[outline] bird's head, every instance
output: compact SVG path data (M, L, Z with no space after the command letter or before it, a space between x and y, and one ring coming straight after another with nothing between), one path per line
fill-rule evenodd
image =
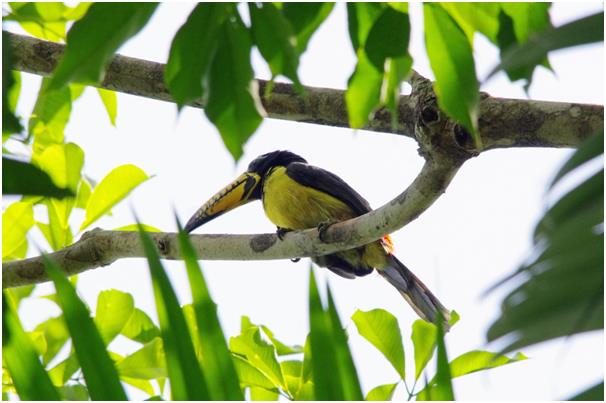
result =
M263 183L266 176L273 168L287 165L294 162L307 162L303 158L289 151L278 150L259 156L250 163L247 170L237 178L218 192L199 208L195 214L189 219L185 227L185 231L189 232L221 215L226 212L243 205L251 201L261 199Z

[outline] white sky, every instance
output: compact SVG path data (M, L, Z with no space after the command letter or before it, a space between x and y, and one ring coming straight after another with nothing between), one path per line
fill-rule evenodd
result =
M175 229L173 212L175 208L183 223L204 201L241 172L256 155L276 149L289 149L344 178L377 208L392 199L414 179L422 164L413 140L393 135L271 120L266 120L245 147L245 154L235 167L218 134L199 109L185 108L178 117L175 105L119 93L117 127L111 126L94 91L88 90L76 104L65 135L85 149L85 173L97 181L119 164L134 163L155 177L143 185L95 226L109 229L133 223L133 208L143 222L171 232ZM460 312L461 319L446 339L450 359L473 349L498 350L498 346L486 346L485 331L497 316L503 292L480 297L488 287L514 270L531 249L531 230L545 208L545 186L570 151L553 149L513 149L488 152L466 163L445 193L424 215L393 235L397 256L432 289L445 305ZM296 264L285 261L249 262L203 262L205 276L217 306L226 335L239 334L240 315L248 315L254 323L266 324L283 342L302 344L308 330L307 299L309 262L305 259ZM494 370L454 380L456 398L463 400L547 400L563 398L603 378L603 335L599 331L565 341L561 340L521 350L532 359ZM365 394L378 384L396 382L396 373L378 351L358 335L350 316L358 309L384 308L397 316L404 336L408 374L415 373L409 329L416 316L395 290L376 274L352 282L322 270L316 272L322 283L329 281L342 319L350 335L350 343ZM530 92L531 99L603 104L603 48L599 44L551 54L550 59L557 76L539 68ZM304 85L344 88L355 63L347 32L345 6L340 3L311 41L298 69ZM112 288L134 294L137 306L156 318L147 266L143 260L123 260L101 269L87 272L79 277L78 290L94 310L98 292ZM172 37L193 6L190 2L161 5L147 27L119 51L123 54L165 63ZM261 203L253 203L227 214L196 231L203 233L250 233L271 232L275 229L262 213ZM425 54L420 5L411 5L413 67L425 76L432 77ZM558 25L603 9L601 3L556 3L552 9L552 21ZM50 302L32 298L24 303L20 312L28 329L59 310ZM475 49L478 74L482 79L495 64L498 51L477 35ZM511 85L502 74L481 87L493 96L525 98L521 85ZM39 77L24 74L19 111L25 117L31 112L40 81ZM191 301L185 270L181 263L165 262L182 304ZM121 354L131 351L135 344L120 337L110 348ZM268 70L256 51L253 59L257 77L269 78ZM48 294L52 288L47 284L37 288L37 295ZM35 217L47 221L41 209ZM130 397L139 398L144 395L134 391ZM78 210L76 228L83 217ZM405 396L399 386L396 398ZM430 377L436 365L430 364Z

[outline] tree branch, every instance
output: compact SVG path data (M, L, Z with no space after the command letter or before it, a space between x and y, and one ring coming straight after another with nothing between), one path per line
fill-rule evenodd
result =
M486 149L506 147L575 147L588 136L603 127L603 106L593 105L495 98L484 94L480 109L479 129ZM267 81L259 80L259 94L269 117L279 119L341 127L349 127L343 90L312 87L305 87L305 96L298 95L291 84L276 82L269 97L263 97ZM173 102L163 80L164 64L124 56L116 55L107 70L104 79L98 86L106 89L168 102ZM9 38L13 51L15 68L21 71L46 76L50 75L64 51L65 45L16 34L9 33ZM414 137L418 103L410 96L400 96L397 127L392 126L391 112L383 108L376 112L364 129L398 134ZM189 106L203 108L202 100L191 102Z
M401 228L419 216L443 193L458 169L459 164L439 164L427 162L407 190L382 207L369 213L344 222L332 225L325 231L325 242L319 240L317 229L312 229L287 233L283 241L279 241L276 234L238 235L190 235L191 239L200 260L266 260L299 257L317 256L364 245ZM63 249L48 255L69 275L74 275L87 270L107 265L121 258L145 257L138 233L133 231L107 231L96 229L83 235L79 241ZM2 266L2 287L7 288L48 281L44 268L42 256L27 259L4 262ZM180 257L175 233L149 233L160 253L162 258L174 260Z

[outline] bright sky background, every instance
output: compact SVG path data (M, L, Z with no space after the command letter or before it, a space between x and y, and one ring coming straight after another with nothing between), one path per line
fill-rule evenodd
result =
M186 108L177 116L176 105L118 93L118 127L111 126L94 91L88 89L74 107L66 136L85 150L85 174L98 181L119 164L134 163L155 177L138 188L128 199L113 210L113 216L103 218L95 225L107 229L134 223L133 209L144 223L174 232L174 209L184 223L204 201L239 174L256 155L277 149L288 149L341 176L378 208L393 198L413 180L422 165L414 140L394 135L272 120L267 119L246 146L242 160L235 166L218 135L199 109ZM530 251L532 229L546 206L544 192L548 181L571 151L552 149L508 149L487 152L465 164L444 195L421 217L393 235L397 256L431 288L446 306L459 312L462 318L446 339L450 359L475 348L497 351L499 346L486 344L485 331L496 318L503 291L481 297L487 288L514 270ZM305 259L296 264L286 261L248 262L203 262L204 272L227 336L239 334L240 315L248 315L254 323L266 324L284 343L303 344L308 328L307 298L309 261ZM560 340L521 350L532 359L495 370L466 376L453 382L458 400L548 400L565 398L603 378L603 333L596 332L567 340ZM358 309L385 308L397 316L404 336L408 374L414 373L410 327L416 316L395 290L376 274L352 282L320 269L316 276L330 284L343 322L350 335L350 343L365 393L377 385L397 381L396 373L378 351L358 335L350 316ZM539 68L529 94L532 99L603 104L603 46L593 45L550 55L556 75ZM304 85L344 88L355 63L346 28L345 6L340 3L311 41L298 69ZM80 275L77 289L93 310L98 292L112 288L132 293L138 306L156 319L150 279L145 261L130 259ZM173 3L161 5L147 27L119 51L123 54L165 63L172 37L193 7L193 3ZM209 223L196 232L207 233L262 233L276 230L263 214L261 203L252 203ZM411 52L417 72L432 78L424 50L421 7L411 5L412 31ZM555 3L551 12L555 26L604 9L601 3ZM22 306L21 315L28 329L60 310L44 299L29 299ZM482 37L476 35L475 54L480 80L496 63L497 51ZM511 85L502 74L482 85L482 90L499 97L526 98L520 85ZM19 112L29 117L41 78L24 73ZM191 302L184 266L178 262L164 262L182 303ZM136 344L119 337L110 348L124 355ZM255 50L254 63L257 77L269 78L265 64ZM49 294L53 288L47 284L37 287L36 295ZM45 212L36 210L36 218L46 222ZM395 398L403 398L403 387L399 387ZM436 364L430 364L428 377L433 375ZM144 396L135 390L132 399Z

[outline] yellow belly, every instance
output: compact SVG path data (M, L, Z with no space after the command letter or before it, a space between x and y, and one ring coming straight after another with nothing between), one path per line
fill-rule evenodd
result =
M350 208L343 202L321 191L302 185L287 176L285 167L277 167L272 170L265 180L263 191L263 204L266 215L276 226L287 229L302 229L313 228L324 222L335 222L345 220L355 216Z

